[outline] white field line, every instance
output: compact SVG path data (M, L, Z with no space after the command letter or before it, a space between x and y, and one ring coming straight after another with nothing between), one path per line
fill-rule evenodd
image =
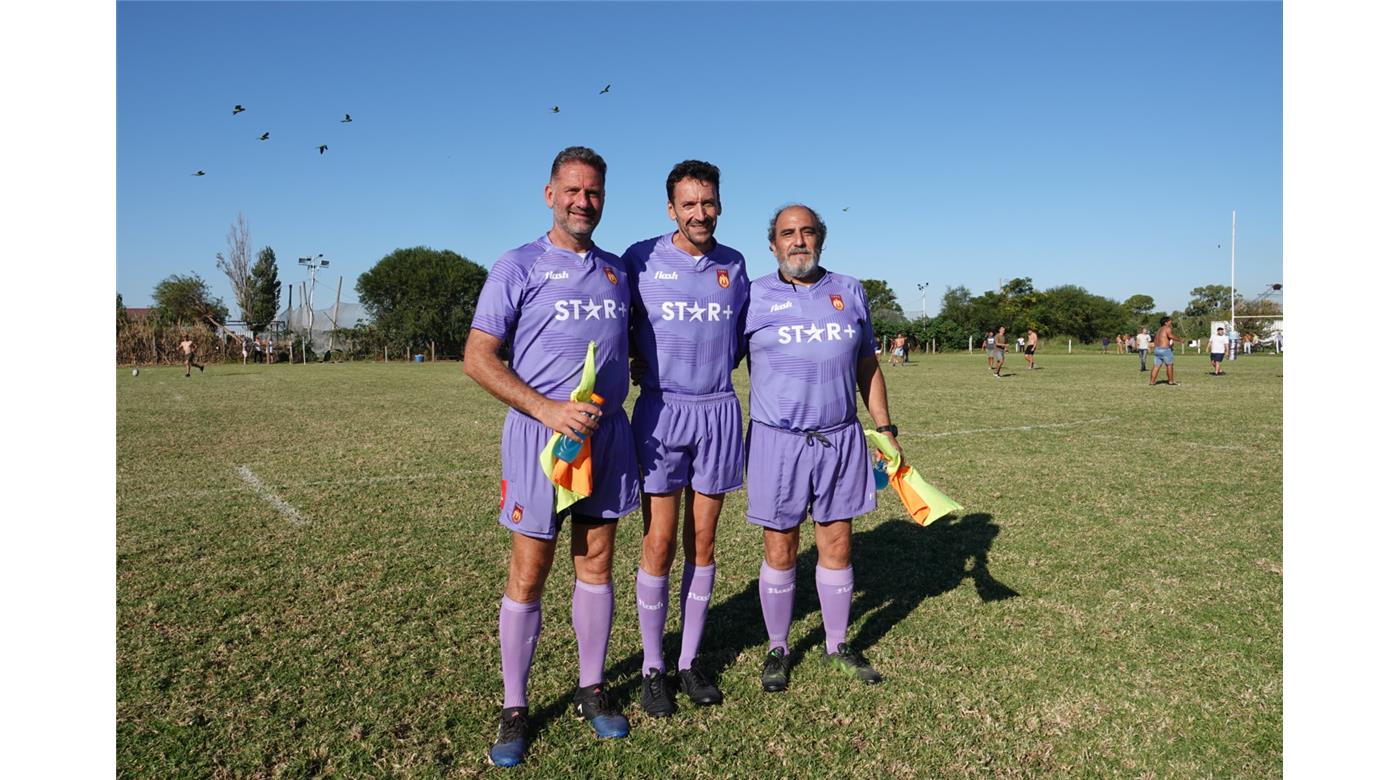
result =
M1181 443L1189 447L1226 451L1241 452L1265 455L1281 455L1282 451L1274 448L1252 447L1242 445L1216 444L1191 441ZM1091 434L1096 438L1106 438L1136 443L1146 446L1157 446L1161 442L1157 439L1125 436L1102 432L1095 432Z
M969 429L963 430L928 433L913 431L901 432L901 437L931 438L938 438L951 436L990 433L1026 431L1071 427L1109 421L1116 419L1111 416L1091 419L1034 425L994 428Z
M240 477L294 525L303 525L307 522L294 507L264 485L261 479L246 465L240 465L236 471Z
M287 483L287 487L303 488L328 486L335 487L374 484L390 482L424 480L486 474L489 472L459 471L447 473L427 473L400 475L389 475L344 479L327 479ZM150 501L162 501L187 497L197 497L235 493L246 491L245 487L233 487L175 491L159 494L147 493L124 496L119 493L118 498L122 503L142 503ZM118 482L122 481L119 475Z

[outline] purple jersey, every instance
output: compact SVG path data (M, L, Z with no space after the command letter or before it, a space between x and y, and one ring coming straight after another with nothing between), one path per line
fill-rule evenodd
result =
M642 389L700 395L732 390L731 372L739 359L744 308L749 298L749 283L742 254L717 242L713 250L697 260L672 244L672 232L634 244L623 255L632 291L632 347L647 365L640 382Z
M604 397L604 413L620 410L628 391L628 341L627 328L630 300L626 271L618 257L595 246L583 256L554 246L545 237L507 252L493 265L479 297L471 327L497 337L511 346L510 368L529 386L552 400L566 400L579 382L589 340L597 341L595 392Z
M875 355L875 342L863 288L857 279L828 271L815 284L806 287L783 281L776 272L753 281L745 329L751 370L750 418L773 427L792 430L824 429L856 420L856 369L858 361Z

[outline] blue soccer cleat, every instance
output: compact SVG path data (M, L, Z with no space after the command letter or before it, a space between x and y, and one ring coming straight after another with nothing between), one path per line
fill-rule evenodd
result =
M610 703L607 693L602 684L577 689L573 701L573 709L575 716L588 722L598 737L605 739L627 737L630 731L628 720Z
M510 707L502 709L497 737L488 754L491 764L500 767L509 767L517 765L523 761L526 745L527 721L527 707Z

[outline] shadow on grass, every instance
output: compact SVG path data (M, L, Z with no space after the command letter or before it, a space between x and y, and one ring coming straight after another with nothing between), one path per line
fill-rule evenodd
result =
M847 641L860 651L873 646L927 599L952 591L969 578L984 603L1018 597L1020 593L996 579L989 570L988 555L999 528L986 513L974 513L942 519L925 528L905 519L890 519L871 529L852 535L852 563L856 577L850 623L861 627ZM697 667L714 674L723 689L723 678L732 668L736 676L757 684L758 668L735 668L736 659L748 648L767 648L768 639L759 601L756 568L746 589L710 607ZM814 581L817 556L809 528L803 535L809 546L797 558L798 593L793 614L794 625L811 613L821 614ZM622 707L639 698L641 648L616 661L604 673L616 703ZM789 650L794 666L809 652L825 653L825 630L819 626L805 635L790 637ZM531 718L537 728L569 712L572 694L565 694L532 711ZM668 632L664 647L668 664L673 664L680 647L680 632ZM635 605L619 602L615 619L627 620Z

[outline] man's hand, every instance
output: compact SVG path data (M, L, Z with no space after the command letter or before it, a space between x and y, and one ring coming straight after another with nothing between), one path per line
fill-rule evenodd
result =
M597 429L602 412L600 408L589 402L561 401L548 401L536 417L541 423L574 441L581 442L582 438L576 435L575 431L591 435Z
M892 431L884 431L881 435L885 436L898 452L901 459L901 463L905 463L905 455L901 445L900 445Z

